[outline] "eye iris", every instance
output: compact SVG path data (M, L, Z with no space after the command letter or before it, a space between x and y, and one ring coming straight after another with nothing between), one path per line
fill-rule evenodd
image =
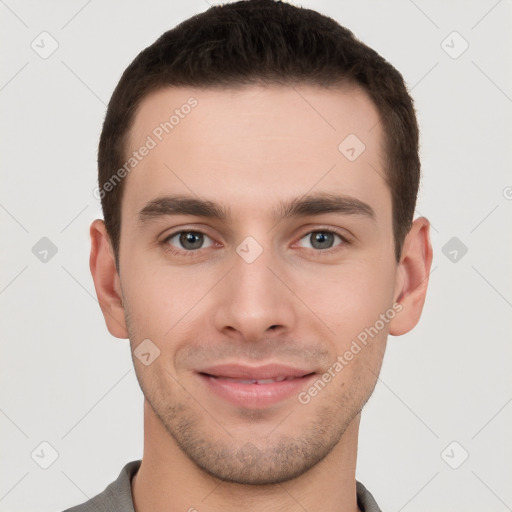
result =
M180 235L179 240L182 246L187 249L197 249L201 247L203 242L203 234L196 232L184 232ZM334 237L333 233L323 232L315 232L310 235L312 246L316 249L323 249L332 247L334 241Z
M200 248L203 242L203 236L201 233L191 232L185 232L181 234L179 239L182 246L187 249L195 249Z
M311 234L311 238L312 246L316 249L323 249L332 247L334 240L334 236L332 233L320 232L316 232ZM317 246L318 243L321 246ZM327 241L327 244L324 243Z

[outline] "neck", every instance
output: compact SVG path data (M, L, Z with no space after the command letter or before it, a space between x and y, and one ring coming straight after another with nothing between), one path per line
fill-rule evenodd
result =
M360 414L352 421L335 447L325 458L301 476L282 483L263 485L247 485L221 481L205 472L186 456L167 432L145 400L144 407L144 452L141 466L132 480L132 490L135 512L196 512L217 511L230 512L239 511L242 503L244 512L259 512L263 510L279 510L285 512L321 510L327 512L358 512L355 475Z

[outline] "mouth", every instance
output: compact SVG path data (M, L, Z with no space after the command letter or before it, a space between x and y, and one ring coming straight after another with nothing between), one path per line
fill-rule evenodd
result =
M263 385L272 383L277 382L282 382L286 380L292 380L303 377L278 376L274 378L262 379L251 379L233 378L222 376L210 375L206 373L202 374L216 379L220 379L231 382L236 382L242 384L254 384Z
M280 365L268 365L260 367L251 367L236 365L221 365L200 370L197 373L207 390L224 400L236 406L251 409L262 409L278 403L298 394L308 384L316 372L307 369L303 369Z

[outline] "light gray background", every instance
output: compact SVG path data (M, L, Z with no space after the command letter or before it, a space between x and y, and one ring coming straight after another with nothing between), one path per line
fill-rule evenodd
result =
M128 342L111 337L105 326L88 268L90 222L101 216L100 203L91 195L96 183L96 147L107 102L123 70L141 49L184 19L209 7L205 1L27 1L1 0L1 168L0 213L1 228L0 291L2 356L0 413L1 451L0 511L56 511L87 500L116 478L124 463L142 456L142 397L132 366ZM418 327L408 335L389 339L381 377L362 417L357 476L375 496L383 511L512 511L511 465L512 457L511 314L512 304L511 239L512 190L511 159L512 60L511 1L310 1L301 2L335 18L394 64L403 74L415 100L422 132L423 179L417 213L430 218L435 256L424 315ZM48 237L59 251L44 264L31 249L43 237ZM464 256L445 255L442 248L454 236L469 249ZM42 32L47 31L58 43L58 49L45 60L31 48L32 41L48 50L51 42ZM39 467L52 461L52 449L40 442L48 442L59 456L47 470ZM470 47L455 59L464 42L451 32L457 31Z

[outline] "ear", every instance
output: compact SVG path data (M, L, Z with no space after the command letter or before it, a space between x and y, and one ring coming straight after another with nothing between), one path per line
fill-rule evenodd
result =
M115 264L115 259L109 236L103 220L97 219L91 224L90 231L91 240L90 267L100 307L104 316L107 327L110 333L117 338L128 338L128 333L126 325L121 291L120 280Z
M426 218L422 217L414 221L411 228L404 241L401 257L398 267L395 288L394 302L401 305L402 309L389 323L389 333L394 336L405 334L414 328L419 320L424 306L433 254L429 234L430 223Z

